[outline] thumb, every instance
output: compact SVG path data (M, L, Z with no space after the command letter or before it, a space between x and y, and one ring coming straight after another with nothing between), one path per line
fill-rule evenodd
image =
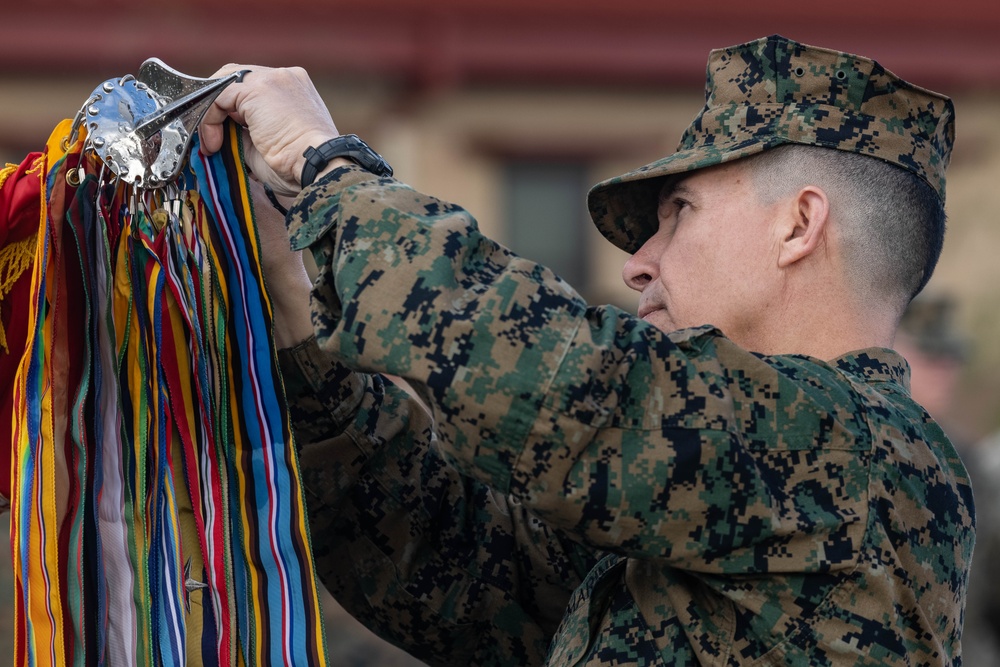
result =
M222 90L217 96L203 116L200 123L199 132L201 139L201 153L210 155L219 150L223 143L224 134L223 125L228 118L232 118L241 125L246 125L238 106L240 85L243 79L238 79ZM212 75L211 79L218 79L243 70L246 76L253 72L252 68L246 66L230 64L222 68Z

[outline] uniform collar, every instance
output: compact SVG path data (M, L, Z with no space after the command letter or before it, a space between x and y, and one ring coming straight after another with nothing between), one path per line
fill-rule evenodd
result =
M873 347L848 353L834 359L830 363L843 371L859 377L868 382L893 382L899 384L908 392L910 388L910 368L905 359L898 353L890 349Z

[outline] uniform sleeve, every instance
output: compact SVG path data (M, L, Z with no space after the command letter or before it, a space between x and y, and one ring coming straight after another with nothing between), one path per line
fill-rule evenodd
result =
M845 568L855 564L867 517L870 430L856 396L834 368L805 357L766 358L747 353L709 327L668 334L611 307L588 307L567 284L543 267L514 254L482 235L465 210L417 192L398 182L344 168L303 193L288 219L294 246L311 249L321 271L314 290L314 321L318 345L352 368L402 376L421 393L433 411L441 454L462 473L515 500L556 530L581 543L635 557L661 558L680 568L711 573L803 572Z
M310 340L279 353L307 497L313 550L320 578L342 605L374 631L431 665L511 665L541 664L570 595L593 564L595 556L571 542L563 540L521 506L491 492L486 486L462 476L436 453L431 420L419 403L381 376L356 373L333 361Z

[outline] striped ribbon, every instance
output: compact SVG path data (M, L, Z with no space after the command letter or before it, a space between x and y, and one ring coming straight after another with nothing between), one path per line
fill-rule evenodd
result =
M16 593L15 604L15 661L27 665L71 665L72 649L80 635L73 626L72 608L79 605L79 586L70 592L70 580L80 583L81 564L78 545L70 542L70 532L79 525L73 509L80 507L70 493L71 479L67 457L67 422L70 412L71 347L75 332L66 311L81 298L78 281L66 281L73 268L69 263L64 220L57 210L65 204L65 190L57 177L69 167L60 141L51 141L33 168L46 175L41 188L39 231L32 274L31 307L28 313L28 338L15 381L14 396L15 409L12 430L13 459L11 475L11 534ZM69 136L68 122L57 127L53 136Z
M223 150L208 159L195 148L179 194L136 192L98 182L96 158L82 153L84 137L68 149L61 145L70 126L57 127L37 168L46 172L33 274L29 338L16 378L11 530L16 584L17 665L325 665L328 661L299 472L271 331L272 310L260 269L260 252L237 127L229 126Z

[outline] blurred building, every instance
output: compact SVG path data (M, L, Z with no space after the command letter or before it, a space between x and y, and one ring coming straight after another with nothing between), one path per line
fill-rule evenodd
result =
M401 181L469 208L487 233L517 251L553 267L592 300L634 308L635 300L618 278L625 256L602 239L588 221L584 196L590 184L672 152L681 133L703 104L704 69L708 50L774 33L875 58L899 76L953 96L958 109L958 138L949 177L950 234L933 286L959 297L958 317L974 343L955 407L973 435L1000 427L1000 264L995 257L1000 241L1000 7L991 0L940 2L928 0L851 0L813 5L796 0L671 3L642 0L476 0L367 0L353 3L255 0L153 0L143 3L114 0L35 0L6 6L0 28L0 160L19 161L28 151L40 149L56 121L73 115L98 83L136 70L151 55L184 72L205 77L227 62L304 66L311 72L342 131L359 133L389 159Z
M623 257L590 228L584 196L590 184L672 151L681 132L701 106L705 62L708 50L779 32L800 41L857 52L875 58L901 76L957 96L996 89L1000 81L1000 54L994 39L1000 32L1000 8L986 0L973 4L904 0L836 2L835 9L807 10L800 1L680 3L505 0L419 2L415 0L367 0L363 3L159 0L143 3L40 0L6 9L0 35L0 157L11 160L41 146L54 122L75 112L99 82L135 70L145 57L156 56L183 72L206 76L226 62L305 66L317 81L341 130L359 133L389 158L400 178L420 189L467 206L490 234L519 251L549 264L592 299L631 307L633 300L617 278ZM960 124L980 106L994 103L991 96L962 105ZM956 163L984 147L966 143L956 150ZM996 127L990 141L1000 142Z

